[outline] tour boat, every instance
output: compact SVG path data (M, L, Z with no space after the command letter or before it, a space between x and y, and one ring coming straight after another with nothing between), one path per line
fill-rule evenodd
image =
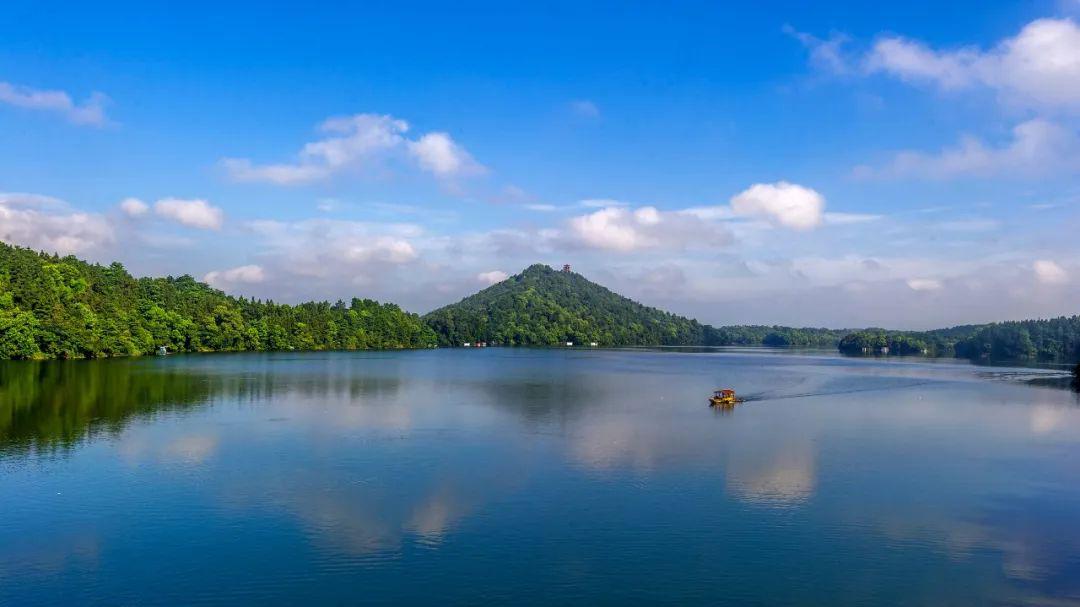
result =
M730 389L722 389L714 392L714 393L709 399L711 405L716 406L732 406L738 403L739 401L734 390Z

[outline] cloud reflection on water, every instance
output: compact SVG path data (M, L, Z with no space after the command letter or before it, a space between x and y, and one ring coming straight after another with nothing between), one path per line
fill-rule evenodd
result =
M124 470L96 470L151 507L168 508L126 481L146 473L174 496L196 497L199 515L253 533L270 533L318 571L341 571L409 561L416 548L442 555L484 538L536 542L529 527L568 513L607 542L634 549L634 535L655 527L689 541L733 528L767 550L780 520L798 532L826 526L837 551L872 545L883 560L915 553L928 562L940 557L969 568L983 565L988 554L998 559L1004 580L1068 590L1080 545L1067 537L1079 523L1066 509L1076 495L1059 486L1080 426L1080 411L1059 391L950 375L949 369L830 359L812 362L796 357L681 355L636 352L580 354L508 351L488 354L448 352L371 356L343 354L195 357L117 365L94 363L32 374L8 386L0 406L15 407L0 427L6 445L65 445L72 461L102 444ZM728 383L757 394L814 393L813 397L750 401L723 417L713 415L703 400L714 386ZM597 567L605 558L584 539L580 566ZM7 451L4 459L23 471L21 451ZM623 519L643 526L633 532L618 525ZM124 543L120 537L106 537L101 546ZM55 379L55 395L41 377ZM634 520L638 507L651 518ZM286 544L293 533L303 545Z

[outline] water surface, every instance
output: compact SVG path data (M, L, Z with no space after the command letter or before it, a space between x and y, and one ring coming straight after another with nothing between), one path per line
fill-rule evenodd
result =
M760 351L690 352L496 349L405 352L201 355L124 360L0 364L0 604L225 604L402 603L895 605L1080 604L1080 407L1070 391L1024 384L1039 371L980 368L955 362L870 360ZM713 411L704 404L711 389L728 386L754 398L729 413Z

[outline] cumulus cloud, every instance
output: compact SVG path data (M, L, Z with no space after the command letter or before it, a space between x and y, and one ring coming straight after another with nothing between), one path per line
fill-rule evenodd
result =
M997 146L989 145L974 137L964 137L957 146L945 149L938 153L926 153L914 151L903 151L896 154L890 163L878 168L860 166L855 169L856 176L893 178L900 177L915 177L933 179L945 179L969 176L1035 176L1059 170L1074 170L1080 167L1080 139L1073 130L1043 119L1032 119L1013 127L1011 140Z
M1066 271L1058 264L1051 260L1042 259L1034 261L1032 268L1037 280L1041 283L1049 285L1059 285L1068 282L1069 277Z
M476 276L477 281L486 285L492 285L506 280L509 276L506 272L495 270L494 271L482 272Z
M404 264L416 260L419 254L410 239L420 236L424 231L413 224L384 224L322 219L310 219L297 222L262 221L250 223L249 228L262 239L265 257L272 263L275 275L287 275L344 281L363 281L370 278L369 269Z
M726 245L731 241L730 233L722 226L705 222L687 213L660 211L654 207L648 206L632 210L624 207L609 207L584 215L571 218L568 222L567 237L574 243L591 248L628 252L664 247L681 249L696 243L708 246Z
M956 90L982 86L998 91L1009 102L1031 107L1048 108L1080 109L1080 28L1073 20L1048 18L1031 21L1015 36L1004 40L988 51L970 47L951 50L936 50L921 42L897 36L887 36L879 39L864 61L867 71L886 73L910 82L934 84L944 89Z
M222 210L209 204L205 199L186 199L166 198L156 202L154 206L155 213L162 217L190 227L208 230L220 230L224 220L224 215Z
M418 163L421 168L440 177L450 177L482 174L486 169L475 162L471 156L446 133L440 132L426 134L416 141L408 142L408 150Z
M120 208L123 213L130 217L140 217L146 215L149 210L149 205L137 198L129 197L120 202Z
M206 283L219 288L226 288L238 284L257 284L266 281L266 274L263 268L257 265L245 265L229 269L217 271L212 271L206 274L203 279Z
M730 202L732 210L736 215L761 218L776 225L797 230L810 230L822 224L825 204L824 197L812 189L798 185L782 181L772 184L756 184L733 197Z
M53 113L62 116L73 124L100 127L107 124L104 108L109 99L102 93L94 92L81 103L76 103L67 92L56 90L40 90L0 81L0 102L20 108Z
M225 158L221 164L235 181L264 182L280 185L296 185L320 181L345 171L365 171L405 152L404 157L412 159L419 168L440 178L466 177L483 173L486 169L475 160L445 132L427 133L415 141L405 137L410 124L391 115L363 114L330 118L320 125L319 130L326 137L303 145L294 162L258 165L246 158Z
M70 210L65 203L56 199L39 195L15 193L0 193L0 241L61 254L88 254L114 242L115 232L103 215Z

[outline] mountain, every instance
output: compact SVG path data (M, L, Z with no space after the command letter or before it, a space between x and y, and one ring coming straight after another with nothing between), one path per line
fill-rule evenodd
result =
M704 343L704 327L696 321L643 305L615 293L573 272L557 271L543 264L535 264L520 273L451 305L430 312L422 318L437 334L441 345L455 345L479 341L505 345L551 345L572 342L579 344L595 342L601 345L700 345Z
M321 302L286 305L229 296L188 276L161 278L134 278L118 263L104 266L0 243L0 359L81 358L149 354L162 345L170 351L308 350L429 347L435 345L436 337L418 316L404 312L396 305L354 298L350 304Z

